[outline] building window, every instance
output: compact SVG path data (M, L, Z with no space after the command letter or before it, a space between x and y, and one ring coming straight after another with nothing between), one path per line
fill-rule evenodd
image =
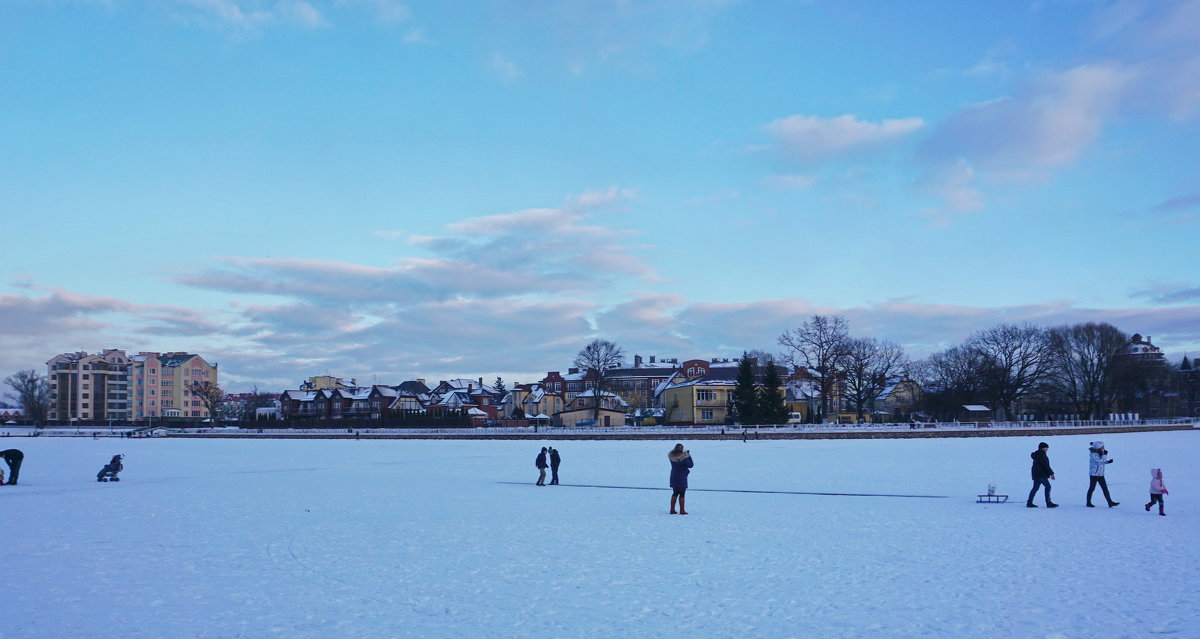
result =
M714 413L713 409L701 409L701 419L704 421L712 421L714 417Z
M173 385L173 380L164 378L162 381L161 385L164 386L168 386Z
M716 401L716 390L697 390L697 399L700 401Z

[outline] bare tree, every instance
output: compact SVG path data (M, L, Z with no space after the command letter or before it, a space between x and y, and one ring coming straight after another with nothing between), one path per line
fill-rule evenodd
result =
M786 349L785 357L789 364L803 366L815 370L819 375L819 397L816 421L821 422L829 411L834 387L846 356L846 349L849 339L847 319L839 315L814 315L799 327L785 332L778 339L778 343Z
M594 339L581 350L574 359L574 365L586 373L586 377L592 381L594 400L593 420L598 421L602 397L608 386L606 374L610 370L621 367L624 361L624 351L612 341L600 339Z
M861 338L848 340L844 362L845 382L847 395L855 408L857 421L862 422L866 410L873 408L874 402L883 391L901 377L906 363L906 358L902 347L896 344L871 338Z
M47 378L38 374L35 370L22 370L4 379L4 383L13 389L7 396L21 404L26 419L35 424L44 424L48 418L52 403L50 388Z
M1029 324L1022 326L1004 324L977 333L968 339L966 345L980 356L981 374L984 389L994 406L997 418L1002 421L1009 419L1014 405L1037 388L1047 377L1051 369L1051 361L1046 330Z
M210 418L214 424L219 423L221 419L221 404L225 394L223 390L215 383L210 381L198 381L193 383L190 389L193 396L197 398L208 412Z
M272 406L275 394L261 392L258 386L254 385L240 408L240 413L239 418L244 421L249 421L257 419L257 410L260 408L266 408Z
M961 345L934 354L910 367L910 372L924 391L923 408L933 416L948 419L954 418L962 404L979 402L983 390L982 369L982 355L976 351Z
M1050 350L1052 371L1049 380L1052 389L1073 407L1074 411L1085 419L1103 419L1111 412L1117 397L1118 357L1127 351L1128 337L1116 327L1106 323L1084 323L1053 328L1049 331L1048 340Z

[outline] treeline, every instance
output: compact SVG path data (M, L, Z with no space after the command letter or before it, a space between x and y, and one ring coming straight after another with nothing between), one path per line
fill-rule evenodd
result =
M1185 358L1180 368L1173 368L1155 348L1143 353L1130 351L1131 338L1112 324L1090 322L1046 328L1030 325L1003 324L974 333L960 344L913 362L895 342L851 336L844 316L816 314L799 326L782 334L777 340L784 349L780 359L815 371L814 421L824 421L825 416L844 407L854 411L860 420L873 409L881 393L907 377L922 389L914 399L914 409L931 419L952 419L968 404L983 404L992 409L997 420L1007 420L1022 414L1075 415L1079 419L1103 419L1113 413L1136 412L1148 417L1183 411L1190 415L1195 409L1196 378ZM832 403L840 398L841 407Z

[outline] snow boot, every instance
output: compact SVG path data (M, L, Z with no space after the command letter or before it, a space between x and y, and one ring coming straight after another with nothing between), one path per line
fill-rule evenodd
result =
M1159 516L1165 516L1165 514L1164 510L1160 508Z
M1119 505L1120 502L1113 501L1108 504L1108 507L1111 508Z
M1146 512L1149 512L1153 504L1153 502L1149 503L1144 506Z
M1046 506L1048 508L1055 508L1059 507L1059 505L1055 503L1047 501Z
M677 514L676 507L677 500L677 496L673 495L671 498L671 504L669 514Z
M1094 508L1095 506L1091 503L1090 502L1086 504L1086 507L1090 508Z
M1030 501L1027 501L1027 505L1026 503L1027 508L1037 508L1038 506Z
M688 514L685 509L685 498L681 495L679 498L679 512L678 514L682 515L686 515Z

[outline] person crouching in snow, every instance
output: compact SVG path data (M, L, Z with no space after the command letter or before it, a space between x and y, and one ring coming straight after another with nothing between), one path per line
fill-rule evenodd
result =
M687 515L685 507L685 493L688 486L687 476L694 464L689 451L684 449L682 444L678 443L668 455L671 466L670 481L670 486L673 490L671 502L670 514L676 514L676 503L678 502L678 514Z
M1169 494L1163 482L1161 469L1157 468L1151 469L1152 480L1150 486L1150 503L1145 505L1145 509L1148 513L1153 505L1156 501L1159 506L1159 515L1165 516L1163 495Z
M1119 502L1113 501L1110 495L1105 478L1105 469L1107 464L1112 464L1113 460L1107 457L1108 453L1102 441L1090 442L1089 449L1089 468L1090 482L1086 502L1086 507L1094 507L1092 497L1097 484L1101 487L1109 508L1119 505Z
M19 475L19 471L23 461L24 456L23 452L17 449L9 449L0 452L0 457L5 461L9 468L8 480L7 485L17 485Z

